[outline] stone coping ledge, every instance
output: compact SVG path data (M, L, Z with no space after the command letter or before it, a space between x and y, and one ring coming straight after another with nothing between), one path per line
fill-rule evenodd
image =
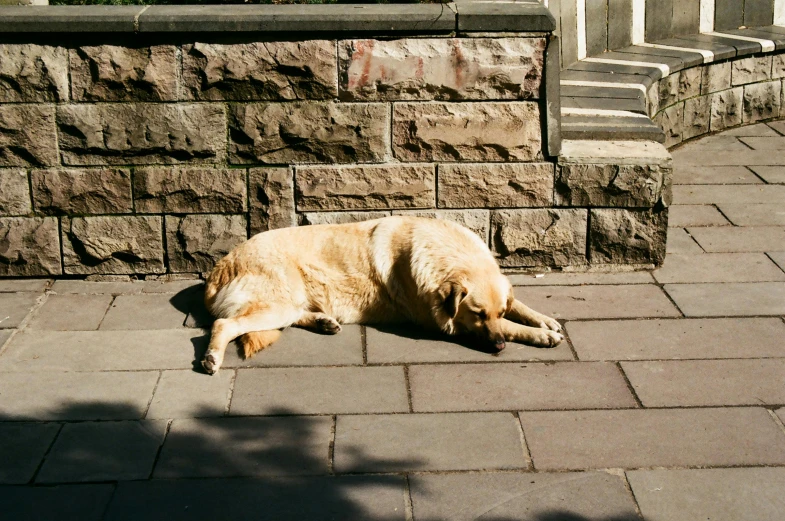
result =
M456 4L382 4L277 5L87 6L0 6L0 33L127 33L254 32L281 33L285 32L310 33L360 32L369 33L417 33L424 34L466 32L551 32L556 27L554 18L547 9L538 3L471 2Z

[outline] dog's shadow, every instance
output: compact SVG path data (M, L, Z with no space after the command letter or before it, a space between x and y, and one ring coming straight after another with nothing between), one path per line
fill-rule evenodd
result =
M471 335L449 335L436 331L425 329L412 324L370 324L366 326L379 332L415 341L432 342L442 342L456 345L479 353L497 356L501 354L500 352Z

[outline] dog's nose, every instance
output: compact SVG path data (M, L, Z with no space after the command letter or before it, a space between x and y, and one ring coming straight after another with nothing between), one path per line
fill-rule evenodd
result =
M505 349L506 345L504 340L498 340L494 342L494 347L497 351L501 351Z

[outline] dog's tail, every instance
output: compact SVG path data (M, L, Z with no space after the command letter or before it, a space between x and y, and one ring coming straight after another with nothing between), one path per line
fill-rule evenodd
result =
M208 276L206 282L204 298L207 309L215 316L215 312L213 306L216 297L220 290L222 289L238 276L231 254L218 262Z
M269 330L246 333L240 337L240 342L243 348L244 359L248 359L256 353L268 347L280 338L281 331L276 329L277 330Z

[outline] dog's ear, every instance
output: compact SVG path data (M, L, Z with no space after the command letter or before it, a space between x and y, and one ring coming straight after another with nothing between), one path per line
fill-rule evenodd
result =
M452 318L456 316L459 305L466 297L468 293L468 289L461 283L453 281L445 281L440 287L438 291L445 313Z

